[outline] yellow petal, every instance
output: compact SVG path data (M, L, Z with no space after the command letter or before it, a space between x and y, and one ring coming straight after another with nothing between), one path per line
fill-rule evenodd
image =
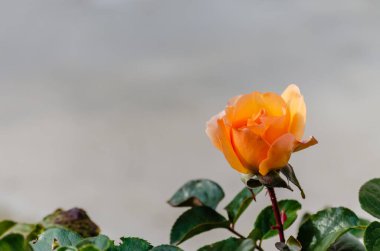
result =
M308 140L300 141L302 142L297 142L294 150L292 151L295 152L300 151L314 145L318 143L318 142L314 137L310 137Z
M217 121L217 123L219 128L218 132L218 139L219 137L221 147L226 159L232 167L236 170L241 173L250 173L250 170L243 166L243 165L238 157L235 152L231 143L231 128L225 125L224 119L220 117Z
M267 124L267 127L265 131L262 136L269 144L271 144L280 137L288 132L289 121L290 117L288 114L285 115L277 117L270 117L266 119L264 117L264 124Z
M219 127L217 121L220 118L224 116L224 111L214 116L207 122L206 127L206 133L214 146L221 151L222 151L222 149L219 138Z
M296 136L296 140L301 140L303 136L305 128L306 118L306 107L303 96L301 94L299 88L295 85L291 83L281 95L287 105L288 111L290 113L290 117L289 132Z
M269 171L279 169L285 166L288 162L290 158L292 152L297 141L296 140L294 134L288 133L282 136L275 141L271 146L268 152L267 158L261 162L259 167L259 171L261 175L266 175Z
M262 98L264 102L264 105L267 117L268 116L281 116L285 114L286 110L286 103L285 103L283 98L277 94L272 92L270 92L262 94Z
M262 107L263 107L263 103L262 94L258 92L254 92L252 93L238 96L231 99L228 103L226 110L226 114L227 122L235 128L238 128L247 124L247 120L251 118L260 112Z
M254 173L258 172L258 168L261 161L266 158L269 146L263 139L252 130L248 128L242 128L238 129L232 129L232 142L236 153L241 161L245 167L249 169Z

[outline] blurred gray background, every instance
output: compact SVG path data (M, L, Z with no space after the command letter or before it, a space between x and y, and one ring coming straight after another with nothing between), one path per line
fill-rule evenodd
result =
M362 0L326 1L274 1L252 0L239 1L171 0L107 0L17 1L0 1L0 217L33 222L58 207L68 208L78 206L85 208L106 234L116 238L124 235L141 236L156 244L168 242L170 227L183 210L169 207L165 202L179 186L190 179L205 177L219 182L225 189L226 197L219 210L242 188L239 175L229 167L223 156L212 146L204 132L205 122L213 115L223 109L228 98L255 90L282 92L288 83L298 83L308 105L308 120L306 136L313 135L320 141L319 145L294 155L291 160L308 197L302 202L304 211L315 211L327 205L352 207L360 215L368 217L359 207L357 191L361 184L375 176L380 176L380 133L379 128L380 86L380 15L379 2ZM263 192L236 227L245 234L252 227L254 216L270 202ZM182 244L186 251L226 237L230 234L222 230L215 230ZM301 199L298 192L281 191L278 197ZM268 250L275 250L268 244Z

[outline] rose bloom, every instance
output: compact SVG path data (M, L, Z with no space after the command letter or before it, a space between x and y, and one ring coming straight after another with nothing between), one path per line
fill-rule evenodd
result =
M254 92L247 94L234 97L229 100L225 110L210 119L207 124L206 132L215 147L221 151L231 166L239 172L246 174L260 174L264 176L268 174L271 170L277 170L287 165L292 153L302 150L317 143L317 140L313 137L305 141L301 141L304 133L306 118L306 107L299 88L293 84L288 86L281 96L275 93L270 92L266 93Z

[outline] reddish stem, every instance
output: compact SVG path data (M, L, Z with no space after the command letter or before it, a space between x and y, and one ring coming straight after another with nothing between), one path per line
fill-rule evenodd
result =
M267 187L268 192L272 203L272 207L277 225L274 228L278 230L278 233L280 241L281 242L285 243L285 238L283 228L283 224L281 218L280 210L279 209L277 200L274 188L270 187Z

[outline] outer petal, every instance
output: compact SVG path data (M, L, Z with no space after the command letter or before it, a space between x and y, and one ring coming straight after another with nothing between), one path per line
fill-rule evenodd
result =
M279 169L285 166L288 162L290 158L292 152L297 142L295 137L292 133L287 133L282 136L275 141L269 149L267 158L261 162L259 167L259 171L261 175L265 176L269 171Z
M298 140L302 139L304 132L306 120L306 107L303 96L301 94L299 88L295 85L291 83L282 94L282 98L283 98L287 105L288 111L290 113L290 117L289 132L295 135Z
M222 151L222 149L219 138L219 127L217 121L220 118L224 116L225 112L223 110L222 112L214 116L207 122L206 127L206 133L211 141L215 147L221 151Z
M259 136L252 130L248 128L243 128L239 129L232 129L232 143L236 153L243 164L255 174L258 170L260 162L267 157L267 153L269 149L269 145Z
M250 173L250 170L243 166L242 162L240 160L236 154L231 143L231 134L230 136L231 129L225 125L224 120L223 118L218 118L217 122L219 129L218 137L219 139L223 154L224 153L225 157L231 166L239 172L242 173Z
M297 142L294 150L292 151L295 152L300 151L314 145L318 143L317 139L313 138L315 137L310 137L309 139L304 141L298 142Z

